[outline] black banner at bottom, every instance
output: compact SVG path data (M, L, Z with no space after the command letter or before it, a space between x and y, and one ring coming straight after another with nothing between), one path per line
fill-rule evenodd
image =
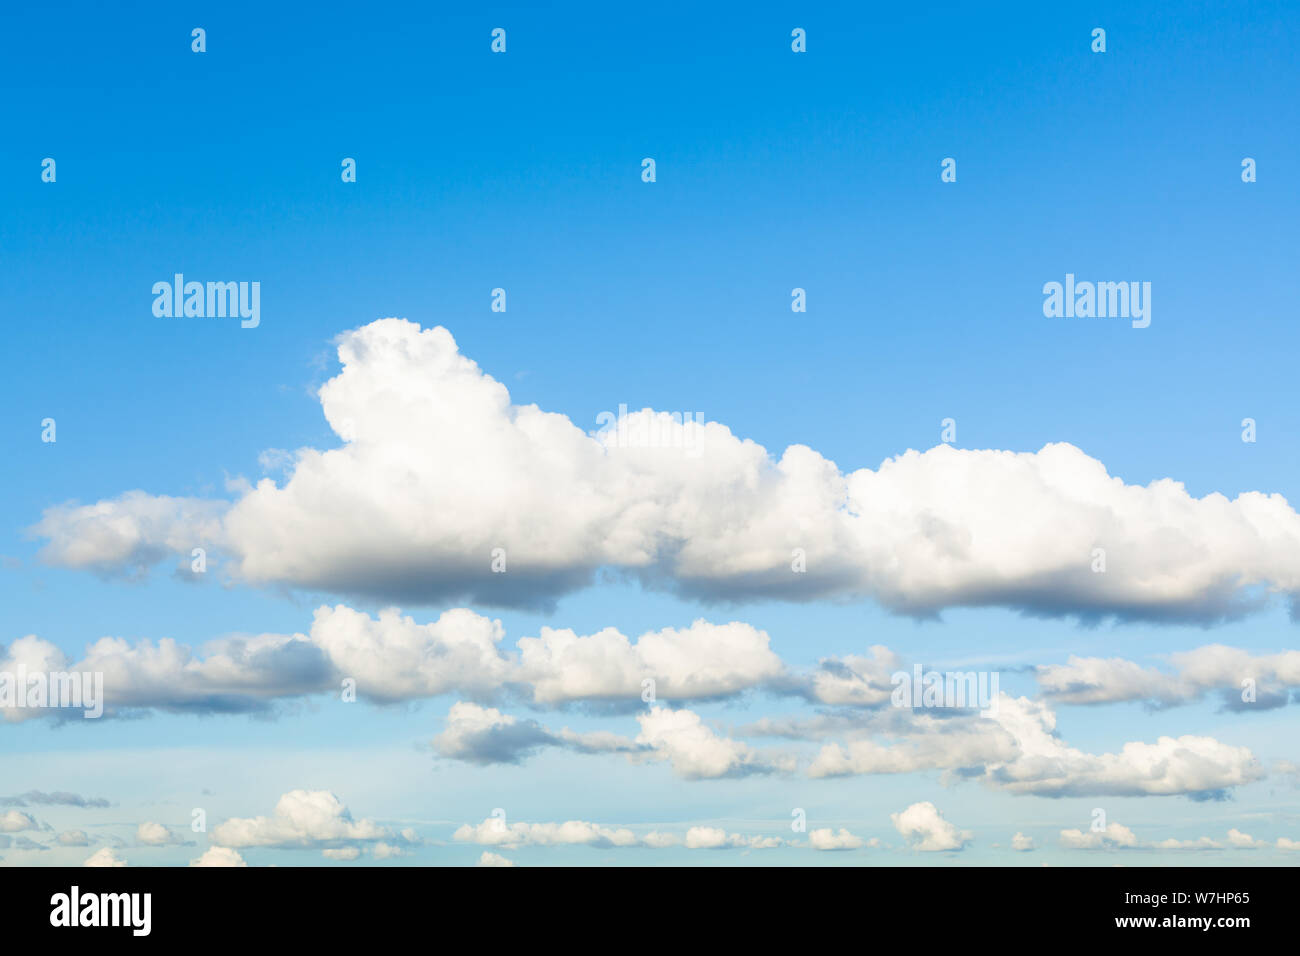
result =
M871 943L922 938L941 927L974 929L987 940L1041 932L1061 941L1134 938L1148 944L1184 945L1196 938L1218 945L1269 939L1296 929L1293 868L654 868L488 869L338 868L168 869L0 868L6 942L111 939L116 943L202 941L217 943L287 939L299 943L372 942L406 926L476 921L478 932L500 944L513 936L534 945L540 937L613 942L623 933L655 935L655 926L670 940L688 923L691 936L760 939L788 924L795 929L840 936L847 930Z

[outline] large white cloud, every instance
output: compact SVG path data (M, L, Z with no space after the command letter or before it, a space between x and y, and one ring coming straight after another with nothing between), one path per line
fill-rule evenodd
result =
M778 457L716 423L689 427L647 410L630 416L626 429L589 434L564 416L511 403L506 388L461 354L448 330L386 318L340 336L342 371L319 390L322 408L342 447L299 450L283 485L264 478L230 504L132 493L90 505L51 507L35 527L48 562L112 573L136 573L164 555L188 555L192 546L209 546L227 554L232 577L248 582L426 604L461 597L488 604L543 604L588 582L605 566L706 599L870 597L900 612L923 615L957 605L1002 605L1040 613L1213 620L1257 607L1269 592L1300 593L1300 517L1279 494L1193 497L1174 479L1129 486L1074 446L1052 443L1033 453L936 447L847 473L805 445L792 445ZM633 448L619 438L655 421L667 447ZM493 572L491 554L504 548L506 573ZM795 548L807 557L804 574L791 570ZM1106 572L1093 572L1096 548L1106 551Z

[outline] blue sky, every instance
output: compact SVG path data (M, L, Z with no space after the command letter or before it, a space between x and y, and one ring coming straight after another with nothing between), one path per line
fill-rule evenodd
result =
M1131 487L1172 477L1194 497L1259 491L1297 500L1294 299L1297 15L1283 3L1187 6L1076 3L985 8L824 6L810 13L774 4L612 10L596 6L371 9L323 4L307 15L246 4L12 10L0 43L8 147L0 152L0 224L7 342L0 379L0 434L9 456L0 497L0 646L33 633L73 657L100 636L200 645L221 635L307 632L317 606L344 603L372 614L391 602L350 592L222 577L185 581L164 563L139 581L37 556L46 539L30 530L53 505L117 499L125 491L232 502L227 479L259 480L266 449L339 448L315 390L339 373L336 337L389 315L450 330L461 353L510 390L511 401L564 415L585 432L618 405L700 413L772 453L805 444L847 472L939 444L942 419L957 420L956 448L1033 452L1068 441ZM1087 826L1096 806L1146 840L1220 838L1232 826L1263 840L1300 839L1294 776L1273 771L1210 802L1174 795L1049 797L1011 794L974 780L944 786L935 770L811 780L802 772L684 781L666 764L548 749L517 764L485 767L437 756L431 747L456 693L394 705L338 708L323 694L291 702L273 718L220 714L6 724L6 779L12 792L68 790L111 800L112 810L31 807L54 831L82 828L135 864L188 862L209 844L187 827L193 806L218 819L266 816L285 792L331 790L359 817L418 830L423 842L392 862L472 864L487 847L450 838L503 806L510 819L683 830L692 824L792 839L790 809L892 848L701 852L557 846L500 851L521 863L1111 864L1117 854L1063 849L1058 832ZM752 624L793 669L881 644L925 666L1002 669L1004 691L1036 697L1032 668L1078 655L1159 664L1161 656L1217 643L1265 656L1293 648L1295 628L1281 599L1240 620L1168 624L1023 615L1015 606L950 607L920 622L856 593L809 601L694 599L609 574L539 610L433 599L400 603L420 623L462 604L505 625L505 648L545 626L636 635L703 619ZM1290 707L1226 712L1210 696L1180 707L1054 704L1057 732L1077 749L1111 754L1130 742L1196 734L1251 751L1264 767L1297 758ZM154 317L150 286L179 272L196 279L261 282L262 323ZM1065 277L1152 282L1152 323L1043 317L1041 287ZM909 851L889 815L926 800L974 838L959 852ZM806 701L756 692L690 707L731 734L761 717L816 712ZM521 719L635 736L633 716L501 706ZM1247 853L1141 850L1137 862L1285 862L1295 855L1264 848ZM310 851L258 845L240 851L250 863L333 863ZM88 849L0 850L6 864L79 863ZM171 826L196 846L136 847L134 829L147 820ZM1035 837L1034 852L1008 850L1016 831ZM507 29L507 53L489 52L492 28ZM341 158L357 159L357 183L340 182ZM957 183L939 181L942 158L957 159ZM191 28L207 29L207 52L190 51ZM57 419L57 443L40 442L42 419ZM807 289L807 313L790 311L793 287ZM807 53L790 51L792 28L807 30ZM1241 182L1242 158L1257 160L1258 182ZM1107 30L1107 52L1090 52L1093 27ZM57 182L41 182L42 158L57 160ZM489 310L495 287L507 289L508 311ZM656 182L641 181L642 158L656 159ZM1240 440L1245 417L1257 420L1258 441Z

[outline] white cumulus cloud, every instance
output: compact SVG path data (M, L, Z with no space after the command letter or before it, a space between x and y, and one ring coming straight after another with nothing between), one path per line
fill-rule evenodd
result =
M236 850L227 847L215 846L210 847L199 857L191 861L189 865L193 867L246 867L247 864Z
M871 598L898 612L925 616L949 606L1001 605L1035 613L1212 621L1258 609L1271 595L1300 593L1300 517L1280 494L1195 497L1172 478L1130 486L1071 444L1050 444L1035 452L958 449L946 444L847 472L806 445L793 445L778 455L714 422L687 426L647 409L628 417L629 429L662 424L667 443L691 448L627 448L613 429L590 434L562 415L511 402L507 389L460 353L449 331L391 318L373 322L339 337L341 372L319 389L320 405L341 447L299 449L283 484L265 477L229 503L129 493L112 500L48 508L32 531L45 539L42 559L58 565L129 575L202 542L224 555L231 577L257 585L278 585L386 600L432 603L463 597L483 605L547 605L608 567L687 594L717 600ZM505 548L509 572L492 573L490 554ZM807 554L806 574L789 570L795 547ZM1107 574L1091 570L1096 547L1106 551Z
M392 837L388 830L369 820L355 821L338 797L327 791L294 790L283 795L278 801L272 817L232 818L214 826L211 838L214 843L231 848L242 848L258 846L289 848L296 847L320 847L324 849L342 849L344 844L375 841Z
M129 865L111 847L102 847L84 861L83 866L88 867L125 867Z
M183 840L162 824L151 821L140 824L137 829L136 838L140 844L150 846L166 846L180 844Z
M968 831L963 831L946 819L933 803L926 801L912 804L904 810L890 815L894 825L912 849L933 852L962 850L971 840L973 835Z
M823 828L810 831L808 835L810 845L813 849L827 851L859 849L864 845L864 841L846 829L841 828L837 831L830 828Z

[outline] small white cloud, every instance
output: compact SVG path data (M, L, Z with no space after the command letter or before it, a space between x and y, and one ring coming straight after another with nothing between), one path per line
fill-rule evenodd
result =
M688 829L683 845L688 849L724 849L728 848L767 849L781 846L784 842L781 838L775 837L749 836L731 833L719 828L703 826L695 826Z
M82 866L89 867L125 867L129 865L110 847L103 847L86 859Z
M1269 845L1267 841L1261 840L1256 840L1249 835L1235 828L1228 830L1228 841L1234 848L1251 849L1266 847Z
M1065 829L1060 832L1060 846L1070 849L1093 849L1116 848L1134 849L1140 846L1138 839L1132 830L1122 824L1111 822L1102 830L1091 830L1086 833L1078 829Z
M247 864L239 853L233 849L220 846L212 846L199 857L190 862L190 867L246 867Z
M770 759L756 752L746 744L720 735L704 724L699 715L689 709L673 709L657 706L636 716L641 728L635 742L651 749L653 758L669 761L675 773L686 779L709 779L793 769L792 764Z
M817 850L829 851L858 849L864 845L864 841L846 829L842 828L837 831L827 828L811 830L808 835L810 845Z
M167 827L155 822L146 822L139 825L136 836L139 843L149 846L166 846L178 844L182 842L181 838L170 831Z
M369 820L355 821L345 805L333 794L327 791L296 790L285 794L279 799L272 817L232 818L214 827L211 838L215 844L236 848L257 846L280 847L328 848L339 849L335 844L350 844L392 838L388 830Z
M562 823L536 823L520 822L508 824L500 818L490 817L477 826L463 825L453 833L453 840L489 845L513 847L528 845L586 845L600 847L629 847L638 845L639 841L633 831L623 828L614 829L583 821L569 821Z
M9 833L41 829L33 817L17 810L9 810L3 814L0 814L0 833Z
M913 804L901 812L890 814L895 827L913 849L930 852L962 850L971 840L973 836L969 831L963 831L945 819L933 803L926 801Z

